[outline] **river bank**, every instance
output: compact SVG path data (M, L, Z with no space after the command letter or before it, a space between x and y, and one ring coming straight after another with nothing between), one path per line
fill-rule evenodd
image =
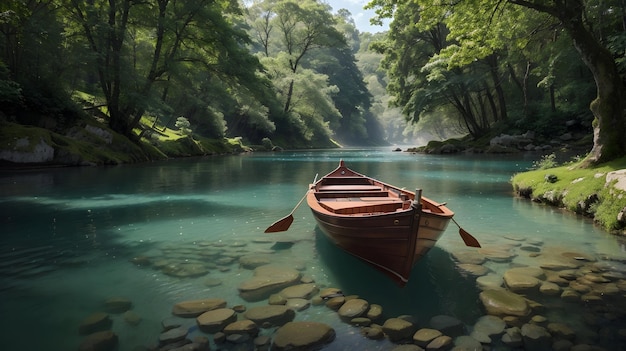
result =
M604 229L614 234L626 236L626 157L604 164L595 166L591 168L579 168L577 163L569 163L556 167L542 168L516 174L512 177L511 182L516 195L535 202L558 207L591 218Z

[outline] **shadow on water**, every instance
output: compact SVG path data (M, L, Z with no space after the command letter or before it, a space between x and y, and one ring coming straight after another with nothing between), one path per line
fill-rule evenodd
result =
M431 317L443 314L453 316L467 324L473 323L480 316L484 314L477 305L479 291L472 280L466 278L459 273L450 257L449 253L435 246L414 268L408 284L402 288L381 272L336 246L322 233L320 229L316 227L316 248L321 262L333 276L333 280L339 282L339 288L347 295L358 295L368 301L382 306L386 317L395 317L401 315L411 315L418 323L425 325Z

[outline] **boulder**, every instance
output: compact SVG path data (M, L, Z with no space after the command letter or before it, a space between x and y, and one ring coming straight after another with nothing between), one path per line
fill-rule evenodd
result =
M292 321L295 317L295 311L286 306L280 305L269 305L267 306L261 306L253 307L244 313L244 317L255 322L259 326L266 328L277 326L281 326Z
M465 327L463 323L459 320L451 316L443 315L438 315L431 318L429 322L430 327L440 331L444 334L453 337L459 336L465 334Z
M314 295L318 293L319 291L318 287L313 283L309 283L307 284L300 284L292 286L282 289L279 293L279 295L287 299L296 298L307 299L311 299Z
M99 331L103 331L107 330L111 328L113 322L110 318L108 314L103 312L99 312L91 315L82 321L79 327L79 335L87 335Z
M425 347L431 342L438 337L443 335L441 331L435 329L427 328L422 328L417 331L413 336L413 341L417 346Z
M411 338L414 333L414 324L400 318L391 318L386 320L382 327L382 329L388 337L390 341L395 342Z
M109 351L116 350L118 345L118 336L111 331L101 331L92 334L86 337L81 343L79 347L79 351Z
M551 351L551 348L553 341L548 331L544 328L538 325L532 324L524 324L521 329L521 333L523 341L524 347L526 350L541 351Z
M522 273L511 270L509 270L504 273L503 277L505 284L511 291L516 292L525 293L535 291L540 287L541 281L535 277Z
M108 313L112 313L116 314L125 312L131 309L132 305L131 300L124 298L118 297L113 298L105 299L104 303L105 309Z
M375 321L381 318L383 313L383 309L381 305L375 304L371 304L366 314L366 317L373 321Z
M487 290L483 291L478 295L488 314L502 317L503 316L518 316L523 317L528 315L531 311L530 307L526 299L519 295L505 290L497 290Z
M369 303L365 300L356 298L358 299L352 299L348 300L339 308L338 313L340 317L345 320L349 320L364 315L367 311L369 307Z
M308 299L298 298L291 298L286 301L285 306L299 312L305 310L309 308L311 304Z
M453 341L451 337L446 335L443 335L436 338L432 341L426 346L426 350L431 351L448 350L451 345L452 345Z
M166 345L176 343L180 341L185 340L188 334L188 330L184 328L178 328L170 329L160 334L159 339L159 345Z
M287 350L293 351L298 350L317 350L330 343L335 339L335 330L326 324L308 321L301 321L297 322L290 322L284 325L277 330L273 340L272 350L280 351Z
M499 335L503 333L506 327L504 320L496 316L487 315L479 318L475 324L474 329L482 332L490 336Z
M193 300L180 302L174 305L172 309L172 314L181 317L196 317L208 311L220 308L226 307L226 300L219 298L210 298L208 299Z
M289 286L296 284L300 280L301 276L300 272L292 268L273 265L265 265L256 268L254 271L254 276L250 279L240 284L238 288L240 296L247 301L259 301L267 298L272 294L277 292Z
M235 311L231 309L227 308L220 308L211 310L204 313L197 317L196 320L198 326L203 332L208 333L215 333L223 330L225 326L237 320L237 315Z
M257 324L253 321L249 320L239 320L229 324L223 329L223 333L227 335L238 334L244 334L248 335L252 337L256 337L259 333L259 328Z

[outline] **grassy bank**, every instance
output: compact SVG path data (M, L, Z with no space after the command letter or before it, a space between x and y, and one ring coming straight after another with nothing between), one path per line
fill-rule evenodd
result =
M517 174L512 177L512 184L515 192L520 196L528 198L533 201L563 208L592 218L607 231L622 235L626 234L625 226L626 220L624 214L626 206L626 192L615 187L616 180L610 183L606 183L606 175L611 172L626 168L626 157L604 164L598 165L592 168L578 168L578 163L570 163L550 168L544 167L540 164L538 169Z

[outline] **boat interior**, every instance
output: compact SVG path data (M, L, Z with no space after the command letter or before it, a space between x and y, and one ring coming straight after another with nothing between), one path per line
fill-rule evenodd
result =
M381 213L395 212L399 210L404 210L409 209L411 202L408 195L382 184L363 177L343 177L326 177L315 186L315 195L321 207L333 213L347 215Z

